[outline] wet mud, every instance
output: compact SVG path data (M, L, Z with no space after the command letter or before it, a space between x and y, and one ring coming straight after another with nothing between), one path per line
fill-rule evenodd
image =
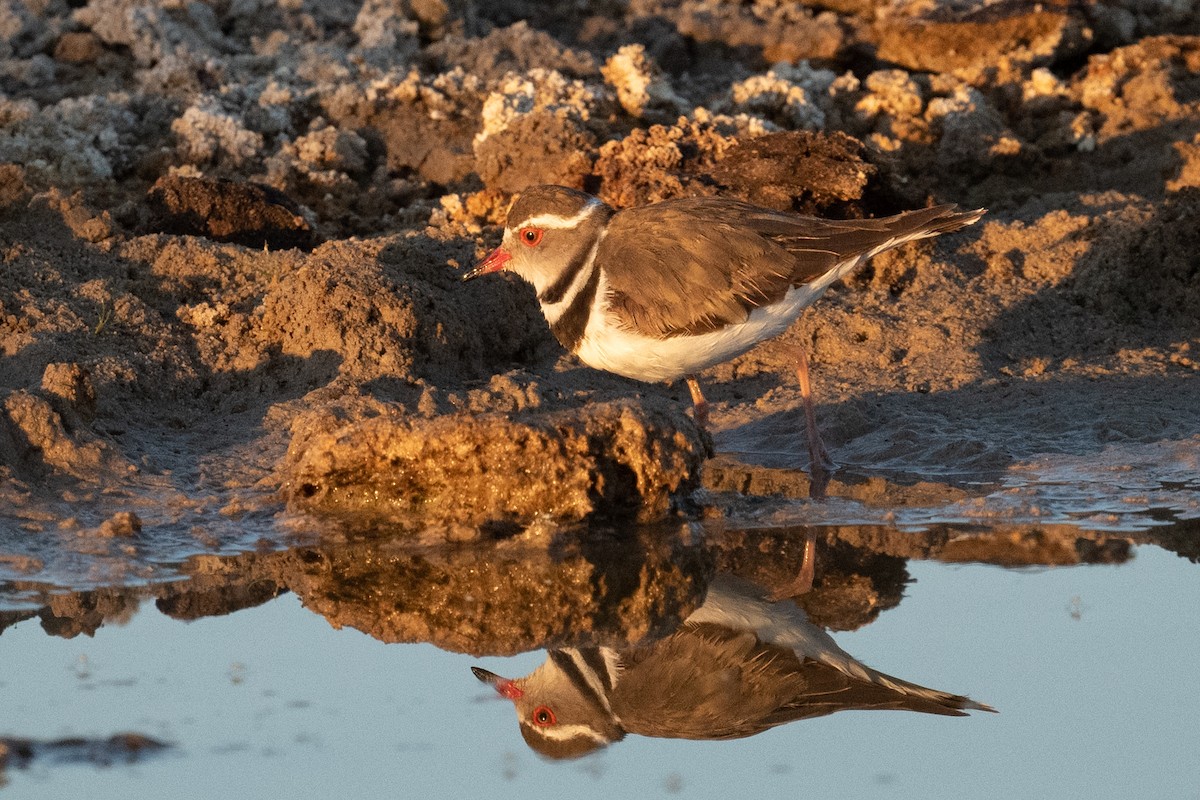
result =
M412 545L500 542L591 525L726 519L726 526L879 523L927 531L949 523L980 528L937 557L1043 564L1117 556L1095 538L1163 515L1183 526L1198 514L1200 276L1195 263L1200 212L1200 17L1178 4L831 2L816 6L671 0L548 10L515 0L496 4L370 2L161 5L96 0L84 4L15 2L0 13L0 165L0 573L16 598L28 584L84 589L173 580L195 558L277 549L373 525ZM641 384L585 368L550 337L530 288L505 276L461 285L461 274L494 244L512 196L538 181L581 187L620 207L691 195L726 195L781 209L843 217L882 215L941 201L990 210L972 229L887 252L835 287L783 336L703 375L712 435L693 425L685 387ZM827 505L807 504L806 445L794 370L797 346L808 348L824 440L838 463ZM1081 474L1084 488L1072 494L1049 488Z

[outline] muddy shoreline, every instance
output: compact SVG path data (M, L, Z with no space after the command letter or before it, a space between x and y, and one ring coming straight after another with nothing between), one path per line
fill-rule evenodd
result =
M584 6L582 21L522 3L375 2L140 5L132 0L97 0L80 6L15 2L0 12L0 169L0 570L10 579L90 574L101 584L154 579L161 563L282 545L316 513L359 511L452 542L513 534L536 519L645 521L681 513L753 517L753 497L803 496L806 452L793 369L796 344L808 347L825 440L849 477L834 494L884 506L895 501L955 504L1066 457L1182 486L1172 508L1195 509L1195 433L1200 430L1200 270L1200 16L1169 3L829 2L811 6L664 0ZM703 376L713 413L711 442L691 424L685 388L639 384L583 367L551 339L529 288L510 278L460 285L461 272L494 244L511 196L537 181L580 186L621 207L685 195L720 194L805 213L871 217L939 201L990 209L974 228L885 254L832 290L785 335ZM875 478L889 485L879 492L852 488Z

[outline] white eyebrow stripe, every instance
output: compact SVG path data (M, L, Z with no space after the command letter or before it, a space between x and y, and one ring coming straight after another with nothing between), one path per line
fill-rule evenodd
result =
M588 202L577 214L569 218L554 214L542 214L529 218L521 223L521 228L532 227L546 229L573 229L590 216L600 204L599 199L593 197Z

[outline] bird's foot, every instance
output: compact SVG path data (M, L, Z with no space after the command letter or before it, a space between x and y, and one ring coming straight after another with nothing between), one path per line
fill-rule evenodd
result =
M815 419L810 413L806 418L806 424L809 454L810 492L810 497L815 500L824 500L826 496L826 491L834 472L838 469L838 465L832 460L825 448L815 424Z
M840 466L830 457L817 431L813 427L807 431L810 467L813 470L819 469L831 472L836 472Z

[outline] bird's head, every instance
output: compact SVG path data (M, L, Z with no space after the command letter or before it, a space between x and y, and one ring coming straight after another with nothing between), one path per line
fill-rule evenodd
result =
M601 651L552 650L546 662L524 678L508 679L475 666L471 670L479 680L492 686L498 694L512 701L516 710L522 735L529 746L543 756L559 759L575 758L588 754L624 737L625 731L611 709L612 674L604 657L590 658L590 654Z
M562 186L542 185L526 189L510 209L501 244L464 276L464 281L502 270L513 272L533 285L542 303L559 302L590 260L614 210L592 195Z

